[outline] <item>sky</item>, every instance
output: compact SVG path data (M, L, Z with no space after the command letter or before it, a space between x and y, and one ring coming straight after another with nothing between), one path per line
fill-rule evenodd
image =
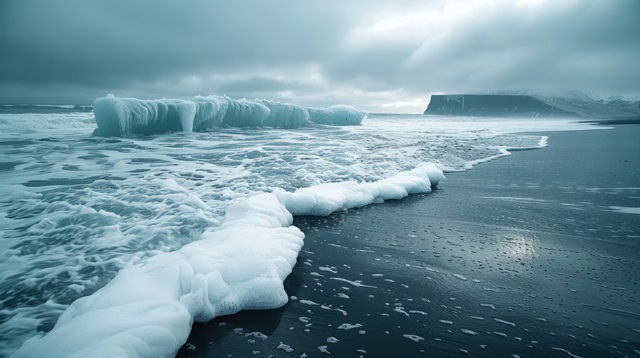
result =
M88 103L110 93L123 97L152 98L188 98L198 95L227 95L233 98L264 98L310 106L325 106L342 103L373 112L422 113L432 94L537 91L556 93L578 90L603 95L640 95L640 0L348 0L306 0L233 1L201 0L169 1L158 0L0 0L0 103Z

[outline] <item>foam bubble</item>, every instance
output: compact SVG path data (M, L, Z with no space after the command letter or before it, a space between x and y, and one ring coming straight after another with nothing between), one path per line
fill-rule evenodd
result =
M252 300L242 295L252 285L265 292L281 284L279 276L288 270L291 249L282 237L301 237L289 225L290 212L323 214L427 191L443 177L437 168L463 169L472 160L496 154L496 146L523 147L537 143L541 137L504 134L521 130L577 128L578 124L538 123L474 122L475 132L467 131L468 123L411 116L371 116L363 126L341 127L315 126L293 130L259 128L240 130L229 126L233 121L251 123L255 115L265 120L268 106L254 101L239 101L217 97L195 98L163 111L182 132L188 127L194 106L193 133L175 133L171 135L129 139L89 137L96 124L91 113L10 116L0 115L0 152L3 179L0 183L1 288L4 301L0 332L10 332L0 344L0 355L10 353L27 337L51 329L61 312L77 299L104 287L99 296L116 290L104 286L122 269L144 276L154 260L167 260L166 281L158 296L158 318L176 323L150 322L158 327L158 336L182 339L177 327L192 320L206 319L226 310L251 306ZM208 248L198 249L189 243L202 239L203 243L215 235L263 237L255 222L272 234L275 249L262 251L262 268L255 270L241 263L244 257L206 255ZM95 298L86 298L72 304L61 327L71 323ZM154 290L157 284L150 272L139 289ZM274 288L273 301L255 301L266 306L286 302ZM350 288L373 284L337 276ZM59 327L33 341L54 342ZM238 247L253 247L254 241L237 240ZM265 268L272 279L254 279ZM237 226L221 228L235 215ZM268 201L252 198L270 192ZM256 213L255 220L242 216L250 211ZM248 286L233 285L246 277ZM424 161L440 163L420 168ZM374 251L353 247L354 251L369 253ZM291 107L292 119L301 113ZM104 316L106 326L115 329ZM195 256L188 250L203 251ZM214 127L216 132L200 133ZM130 282L119 277L115 282ZM150 329L143 334L155 335Z

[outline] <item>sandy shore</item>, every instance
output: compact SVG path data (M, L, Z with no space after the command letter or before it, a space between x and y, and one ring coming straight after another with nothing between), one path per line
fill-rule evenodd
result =
M283 308L270 311L240 313L195 326L188 343L178 356L320 356L328 353L347 357L426 356L567 356L602 357L640 354L640 214L640 126L630 123L611 130L551 133L548 148L521 152L478 166L470 172L451 173L434 193L341 213L325 218L300 217L295 222L306 234L305 245L295 268L285 285L293 299Z

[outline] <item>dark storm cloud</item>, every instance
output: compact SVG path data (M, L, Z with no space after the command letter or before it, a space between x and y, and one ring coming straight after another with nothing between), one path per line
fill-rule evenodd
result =
M432 47L427 43L417 50L407 67L411 71L425 65L440 65L449 63L463 75L458 78L448 75L446 70L439 73L440 86L445 87L448 81L460 80L462 89L472 87L478 90L488 87L508 89L529 87L567 89L586 88L594 90L632 92L637 91L640 72L632 69L640 58L640 48L637 37L640 32L640 7L638 2L608 1L586 1L582 2L552 2L548 7L526 10L516 7L497 10L471 19L464 27L449 31L446 38L455 45L442 44ZM425 81L429 76L422 76Z
M310 85L290 80L280 80L262 77L254 77L252 78L239 80L230 82L217 88L218 91L229 94L234 93L248 93L253 92L266 94L275 92L288 91L305 92L313 89Z
M314 37L304 28L317 27L328 12L321 7L307 13L297 2L259 2L237 1L228 3L201 1L174 2L140 1L67 1L51 2L26 0L9 2L3 6L3 54L1 74L2 78L38 81L52 80L78 82L88 81L99 85L134 79L152 80L175 73L234 67L255 63L268 64L294 63L317 58L328 52L326 38L336 38L336 34L325 36L332 32L342 32L343 20L321 31L325 37ZM289 14L281 12L279 8L289 8Z
M330 76L356 81L364 77L376 78L381 82L418 91L483 91L537 88L553 90L564 90L582 88L598 91L634 93L639 90L640 73L633 64L640 60L640 48L637 34L640 34L640 2L608 1L570 2L552 2L543 7L518 5L514 2L497 6L485 6L477 8L464 15L433 26L413 27L412 31L422 31L422 37L408 46L399 46L392 37L386 42L374 42L365 49L351 53L328 66Z
M184 96L213 93L244 97L266 97L315 104L331 101L372 105L408 103L434 92L496 91L534 88L544 90L582 89L612 93L639 93L640 71L636 70L640 57L637 35L640 31L640 2L632 0L500 1L339 1L305 2L290 0L266 1L166 1L0 0L0 100L12 102L24 95L24 101L50 101L67 97L85 101L108 92L145 97Z

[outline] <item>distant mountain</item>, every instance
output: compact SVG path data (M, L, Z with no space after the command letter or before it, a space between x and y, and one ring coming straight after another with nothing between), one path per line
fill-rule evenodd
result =
M431 100L424 114L458 116L466 116L521 117L554 117L600 119L617 119L640 118L640 99L627 99L621 96L601 98L582 93L578 93L565 97L547 96L537 93L525 92L521 94L465 94L443 95L432 95Z

